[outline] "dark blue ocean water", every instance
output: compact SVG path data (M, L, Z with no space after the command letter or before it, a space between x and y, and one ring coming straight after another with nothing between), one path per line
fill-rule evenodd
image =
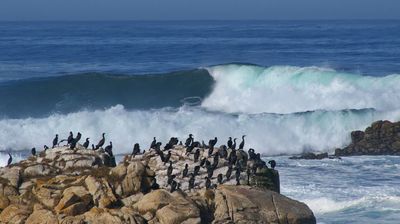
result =
M308 204L314 211L320 223L398 223L400 211L400 194L398 183L399 158L387 156L347 158L343 160L311 161L293 161L282 155L296 154L306 151L318 151L333 152L335 148L349 144L351 130L364 129L374 121L381 119L396 121L400 119L400 21L206 21L172 22L0 22L0 149L12 152L15 158L22 159L26 150L35 147L39 149L45 144L49 145L55 134L66 137L70 131L83 133L82 139L88 137L95 142L103 132L107 132L107 141L112 139L115 153L119 155L130 152L135 142L145 147L155 135L163 143L172 136L183 138L192 133L198 141L219 137L221 141L231 136L247 135L246 145L267 156L275 156L281 175L283 193ZM9 156L1 154L0 163L4 164Z
M196 22L0 22L0 79L18 79L32 77L50 76L91 71L130 74L163 73L170 71L184 70L219 64L239 62L256 64L264 66L281 65L304 66L320 66L333 68L342 71L374 75L384 75L399 72L400 60L400 21L232 21L228 22L218 21Z

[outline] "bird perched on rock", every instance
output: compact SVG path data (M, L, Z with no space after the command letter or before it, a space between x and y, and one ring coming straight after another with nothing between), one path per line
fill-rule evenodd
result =
M200 149L196 149L195 153L194 154L194 162L197 163L200 156Z
M70 144L70 149L74 149L75 148L77 143L78 143L81 138L81 134L82 133L78 132L76 138L73 138Z
M225 160L227 157L227 153L228 155L227 149L225 145L221 145L219 150L218 153L220 156L220 158L224 158Z
M52 143L53 143L52 149L53 148L55 148L58 144L58 134L56 134L55 138L54 138Z
M237 138L234 138L233 143L231 147L231 149L235 150L236 148L236 142Z
M140 152L140 145L137 143L135 143L133 148L132 155L138 155Z
M10 153L8 153L9 157L7 164L8 167L12 162L13 158Z
M209 140L209 148L214 148L214 147L216 144L218 140L216 136L214 139Z
M191 175L191 176L189 180L189 186L188 184L189 191L194 188L195 184L195 176L192 172Z
M45 152L47 150L50 148L46 145L43 146Z
M71 131L70 130L69 135L67 139L67 144L70 144L72 142L73 138L73 132Z
M228 169L226 173L226 179L229 181L231 177L233 167L232 169L232 165L230 165L229 164Z
M245 142L244 138L247 136L245 135L242 136L242 141L239 146L239 149L243 149L244 147Z
M218 174L217 176L217 180L219 184L222 184L223 182L223 175L222 174Z
M274 169L276 167L276 163L275 160L270 160L268 163L270 164L272 169Z
M170 193L172 193L177 189L178 185L178 183L174 180L172 180L171 185Z
M256 159L256 155L254 149L251 148L248 150L249 160L255 160Z
M93 143L92 145L92 150L96 150L96 149Z
M203 158L200 162L200 167L203 167L205 164L207 160L207 158Z
M170 175L168 176L167 185L171 185L172 181L174 181L174 178L177 176L175 175Z
M187 177L188 173L188 164L185 164L185 167L182 173L182 178Z
M156 180L156 178L153 178L151 182L151 189L155 190L159 189L159 185Z
M104 150L106 151L104 152L106 152L112 157L113 157L113 153L112 150L113 146L111 141L110 140L110 144L106 146Z
M195 166L194 169L194 173L192 174L196 175L194 176L199 175L200 167L201 166Z
M96 150L103 146L105 142L105 133L102 133L102 138L98 143L95 148Z
M209 177L205 177L206 180L205 185L206 189L210 189L211 187L211 181Z
M171 151L168 151L168 152L164 159L164 165L169 162L169 161L171 157Z
M238 167L236 170L235 176L236 180L236 185L240 185L240 173L241 175L240 170Z
M167 169L167 176L170 176L172 174L173 170L172 162L170 160L170 164L168 168Z
M84 148L87 149L89 145L89 138L86 138L86 139L83 145Z
M229 137L229 141L228 139L227 144L228 148L232 148L233 142L232 141L232 137Z
M36 156L36 148L32 148L31 150L31 154L34 156Z
M151 142L150 149L154 149L156 145L157 142L156 137L153 137L153 141Z
M194 139L193 140L193 135L191 134L188 135L190 136L186 139L185 144L186 147L189 147L192 143Z

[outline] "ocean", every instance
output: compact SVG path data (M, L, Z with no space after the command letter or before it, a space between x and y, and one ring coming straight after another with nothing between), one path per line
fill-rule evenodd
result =
M108 140L113 140L114 152L120 155L131 152L134 143L138 142L145 149L155 135L163 143L172 136L184 138L191 132L197 140L207 140L217 136L220 144L225 144L229 136L238 137L247 134L246 145L262 153L266 159L275 158L281 177L281 193L306 203L314 210L318 223L397 223L400 219L399 158L388 156L365 156L319 161L296 161L287 159L289 155L310 151L333 152L335 148L346 146L350 141L350 131L364 129L374 121L382 119L394 121L400 120L400 21L179 21L159 22L155 21L97 22L0 22L0 149L3 153L0 160L2 166L8 158L6 152L11 152L17 160L24 158L31 147L40 149L50 144L55 134L67 137L69 131L79 132L96 144L104 131Z

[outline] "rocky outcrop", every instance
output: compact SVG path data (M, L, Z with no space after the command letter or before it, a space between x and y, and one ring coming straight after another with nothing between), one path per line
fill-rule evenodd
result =
M393 123L389 121L375 121L372 125L368 127L363 131L358 130L351 133L351 143L347 146L342 149L335 149L335 155L338 156L367 155L400 155L400 122Z
M182 171L187 163L191 173L197 164L191 155L186 155L186 148L178 145L171 149L171 160L173 164L173 174L180 187L171 193L167 175L168 163L164 163L154 150L135 156L126 156L122 162L116 166L102 149L96 151L85 149L79 146L73 151L64 146L48 150L8 167L0 168L0 223L160 223L260 223L316 223L312 212L306 205L279 194L279 172L264 166L255 166L253 161L248 161L247 166L255 168L252 173L242 171L237 187L234 171L230 180L224 179L222 184L218 184L216 175L225 174L228 168L227 160L221 159L215 168L210 189L205 188L206 169L202 167L196 177L194 189L188 190L188 177L182 177ZM207 149L200 149L200 158L208 158ZM159 189L154 188L155 181L159 184Z
M319 160L328 158L329 159L340 159L340 157L338 156L332 155L328 155L328 153L318 153L306 152L308 153L304 153L298 156L293 156L288 158L290 159L299 160L299 159L312 160Z

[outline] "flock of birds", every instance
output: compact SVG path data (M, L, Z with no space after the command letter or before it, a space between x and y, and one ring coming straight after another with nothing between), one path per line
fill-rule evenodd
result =
M217 137L208 141L208 145L203 142L194 141L193 135L190 133L184 144L175 137L170 138L169 142L161 149L162 142L157 142L156 137L154 137L150 145L150 150L155 150L155 152L160 158L164 165L169 164L167 171L167 186L170 186L170 191L172 192L180 188L181 184L175 180L176 175L172 174L174 169L171 157L171 150L176 145L185 146L186 150L185 156L193 156L194 163L199 164L194 167L193 171L189 173L189 164L186 163L182 173L182 178L189 178L188 183L188 189L189 191L195 188L196 176L200 176L200 168L206 169L205 184L206 189L216 188L216 184L212 184L211 180L214 176L214 171L222 159L227 161L228 167L225 176L221 173L216 176L218 184L222 184L226 181L230 181L232 176L232 172L235 172L236 185L240 185L240 179L241 173L245 171L247 175L247 181L249 185L249 177L256 172L258 167L267 167L266 163L261 158L261 153L255 153L254 149L250 148L247 153L244 151L245 139L246 135L242 135L242 140L237 148L236 138L229 137L226 145L221 145L218 150L213 150L218 141ZM62 142L66 142L69 149L75 149L82 136L79 131L74 138L72 130L67 139L59 140L57 133L52 143L52 148L59 146ZM103 133L101 138L97 145L91 144L91 150L97 150L103 147L105 143L105 133ZM132 156L146 153L144 149L141 153L140 146L137 142L133 147ZM112 157L114 156L112 150L113 146L111 141L103 150ZM160 187L155 177L151 184L151 189L157 189ZM200 159L200 149L207 150L207 156ZM89 148L89 138L86 139L82 146L87 149ZM270 160L269 163L273 170L277 164L274 160ZM36 157L36 148L31 148L31 154ZM12 162L12 157L9 152L8 167ZM252 167L248 167L248 161L253 161ZM49 149L48 145L44 145L44 151ZM212 159L211 163L208 159Z

